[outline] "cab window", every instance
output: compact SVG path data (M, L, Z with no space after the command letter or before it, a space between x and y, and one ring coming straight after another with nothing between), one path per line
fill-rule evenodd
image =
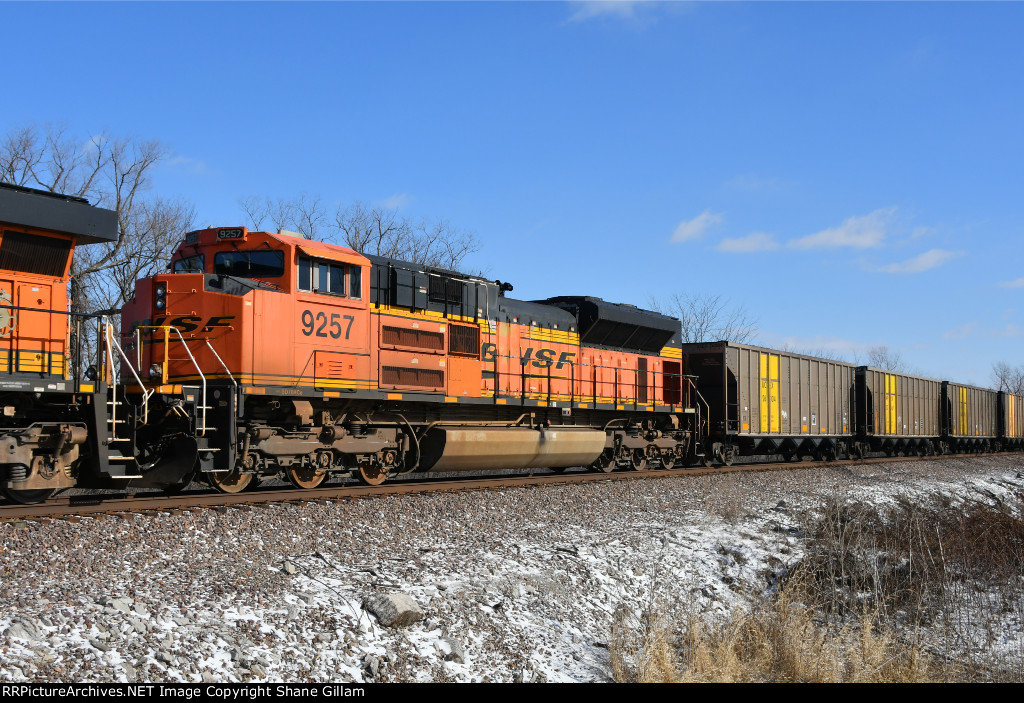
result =
M201 254L195 255L178 259L173 262L173 273L200 273L205 271L205 255Z
M299 291L313 292L353 298L357 299L361 298L361 268L336 262L304 257L300 257L298 261L298 280L297 287Z
M220 252L216 254L214 263L215 273L219 275L228 275L249 278L270 278L279 277L284 274L284 252L275 250L251 250L247 251L238 251Z

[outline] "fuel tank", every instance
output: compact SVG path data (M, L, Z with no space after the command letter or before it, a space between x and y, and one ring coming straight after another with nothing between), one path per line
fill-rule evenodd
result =
M606 434L600 430L568 428L453 428L435 427L420 442L421 455L420 471L492 470L526 468L560 468L589 465L605 450Z

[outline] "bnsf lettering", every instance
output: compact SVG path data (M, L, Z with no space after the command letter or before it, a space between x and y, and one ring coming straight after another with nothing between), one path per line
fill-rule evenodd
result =
M560 369L566 366L572 366L574 362L575 352L564 351L559 353L552 349L541 348L535 352L532 347L525 349L519 359L522 366L531 365L536 368L550 368L553 364L555 369ZM497 348L495 343L484 343L481 348L481 361L493 363L497 357ZM555 359L556 353L558 356L556 363Z
M195 332L201 328L203 332L210 332L217 328L231 328L235 316L212 316L203 325L203 318L196 316L180 316L170 319L163 317L157 318L151 321L143 320L139 326L150 326L155 327L168 326L177 328L180 332L185 333ZM156 330L147 330L152 333Z

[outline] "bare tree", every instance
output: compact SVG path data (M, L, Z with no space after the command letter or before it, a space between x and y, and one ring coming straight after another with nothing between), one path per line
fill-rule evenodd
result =
M1019 365L1014 367L1005 362L998 362L993 365L992 374L992 380L998 390L1004 391L1015 395L1020 394L1024 394L1024 364Z
M265 196L250 196L239 200L239 204L253 229L260 230L269 222L278 232L285 229L297 231L309 239L338 242L359 252L403 260L432 267L458 269L467 256L479 250L481 244L473 233L456 228L446 219L413 221L401 215L397 209L372 206L358 201L335 211L333 222L329 221L320 196L303 192L297 197L276 199Z
M724 340L742 343L752 341L757 334L756 320L741 306L732 306L719 295L703 294L686 294L674 293L665 301L650 298L650 304L655 311L677 317L682 323L682 343L689 343Z
M84 312L119 306L132 293L135 277L145 275L158 268L194 221L194 211L188 203L147 197L154 167L167 156L167 149L156 140L143 140L132 137L113 138L104 132L86 139L71 135L64 126L27 126L11 131L0 140L0 179L6 182L89 199L93 204L117 210L118 232L116 240L108 244L86 247L78 251L73 264L72 311Z
M63 126L27 126L12 131L0 138L0 181L88 199L93 204L112 209L117 213L118 231L115 241L78 248L72 264L70 292L72 312L91 313L118 309L133 292L135 279L158 271L194 220L194 209L186 202L147 197L154 167L167 156L167 149L157 141L126 137L114 138L104 132L86 139L70 134ZM83 328L89 337L95 331L88 325ZM77 354L80 346L73 344L72 353ZM117 326L117 315L112 315L112 323Z
M895 350L891 350L885 345L873 347L867 351L867 365L884 370L902 372L908 372L908 368L902 357L902 352Z

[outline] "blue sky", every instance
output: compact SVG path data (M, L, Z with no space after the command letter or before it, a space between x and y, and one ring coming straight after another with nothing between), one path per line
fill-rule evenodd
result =
M157 192L194 201L203 224L242 224L239 197L320 193L327 203L398 203L410 217L441 216L477 234L484 246L467 265L514 284L517 298L583 293L638 305L673 292L708 291L742 305L758 320L760 344L851 352L886 343L922 373L988 385L992 362L1024 363L1024 167L1024 3L399 3L0 4L0 19L19 43L9 46L0 134L29 123L63 122L75 133L133 134L162 140L174 152L154 179Z

